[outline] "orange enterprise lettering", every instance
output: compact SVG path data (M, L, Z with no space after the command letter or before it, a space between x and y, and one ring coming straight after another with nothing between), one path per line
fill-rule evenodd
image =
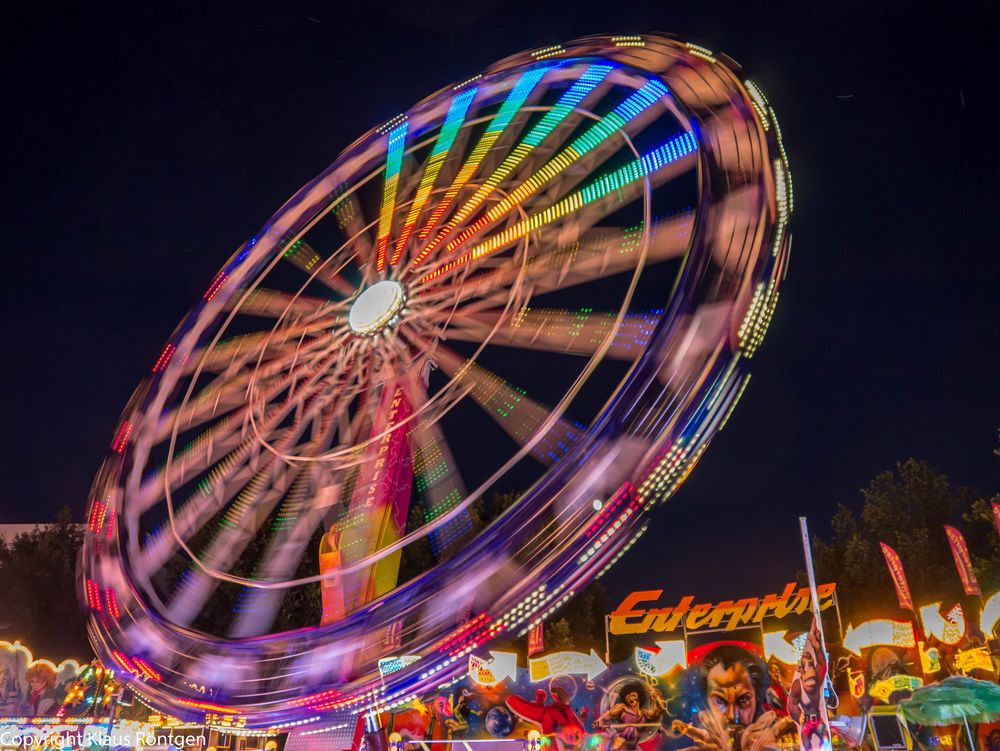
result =
M748 598L711 603L694 604L694 596L683 596L674 607L653 607L664 593L662 589L631 592L610 615L609 629L612 634L619 635L672 632L682 626L689 631L705 628L722 628L729 630L752 624L758 624L768 617L782 619L791 614L802 614L810 608L810 591L808 587L799 587L793 582L786 585L781 594L769 594L761 598ZM832 605L836 584L830 583L817 586L820 610L824 610Z

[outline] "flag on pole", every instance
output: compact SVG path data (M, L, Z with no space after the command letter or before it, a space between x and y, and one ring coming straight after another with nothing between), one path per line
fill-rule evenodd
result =
M888 568L892 577L900 607L914 612L914 607L908 584L902 562L899 556L894 549L884 543L879 542Z
M945 530L954 560L966 595L974 595L981 596L981 590L973 570L971 559L967 545L961 532L956 528L948 525L944 525Z
M787 708L789 715L799 730L800 748L827 751L833 750L826 698L826 691L829 680L828 658L826 652L817 590L806 519L800 516L800 527L812 604L813 620L788 693Z

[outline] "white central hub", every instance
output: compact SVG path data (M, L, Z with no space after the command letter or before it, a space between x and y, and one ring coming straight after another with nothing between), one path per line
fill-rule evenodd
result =
M375 334L387 327L394 324L405 301L405 294L402 285L394 281L384 280L376 283L365 290L357 297L350 310L349 317L349 325L355 333L363 335Z

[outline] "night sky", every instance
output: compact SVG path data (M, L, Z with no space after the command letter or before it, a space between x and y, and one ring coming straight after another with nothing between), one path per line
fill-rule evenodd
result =
M859 490L878 472L910 456L926 459L954 480L992 493L1000 490L1000 460L993 454L1000 425L1000 274L997 243L1000 166L995 110L996 58L990 58L986 17L953 1L915 19L904 2L789 3L623 2L486 2L371 4L365 13L342 13L335 3L171 3L27 5L5 21L3 199L4 276L0 522L46 521L65 503L82 517L89 487L125 401L161 351L164 341L234 249L356 137L445 85L465 79L506 55L592 33L671 32L737 59L767 93L781 121L797 191L790 270L768 338L753 362L753 380L738 409L685 486L659 513L644 539L608 579L614 594L652 586L712 598L774 591L801 568L796 517L805 513L821 531L838 502L859 504Z

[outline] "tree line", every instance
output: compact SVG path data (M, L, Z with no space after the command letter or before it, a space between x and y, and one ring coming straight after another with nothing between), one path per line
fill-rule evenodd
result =
M925 461L911 458L879 474L861 491L862 503L858 511L840 503L830 521L830 533L813 535L812 544L817 576L823 580L836 582L839 602L844 621L857 623L892 609L896 602L894 586L879 546L882 541L894 548L902 560L911 591L918 605L941 601L946 605L964 599L964 594L943 525L953 525L961 530L969 546L975 574L985 595L1000 589L1000 534L994 521L991 504L1000 501L1000 493L987 497L978 490L955 483Z

